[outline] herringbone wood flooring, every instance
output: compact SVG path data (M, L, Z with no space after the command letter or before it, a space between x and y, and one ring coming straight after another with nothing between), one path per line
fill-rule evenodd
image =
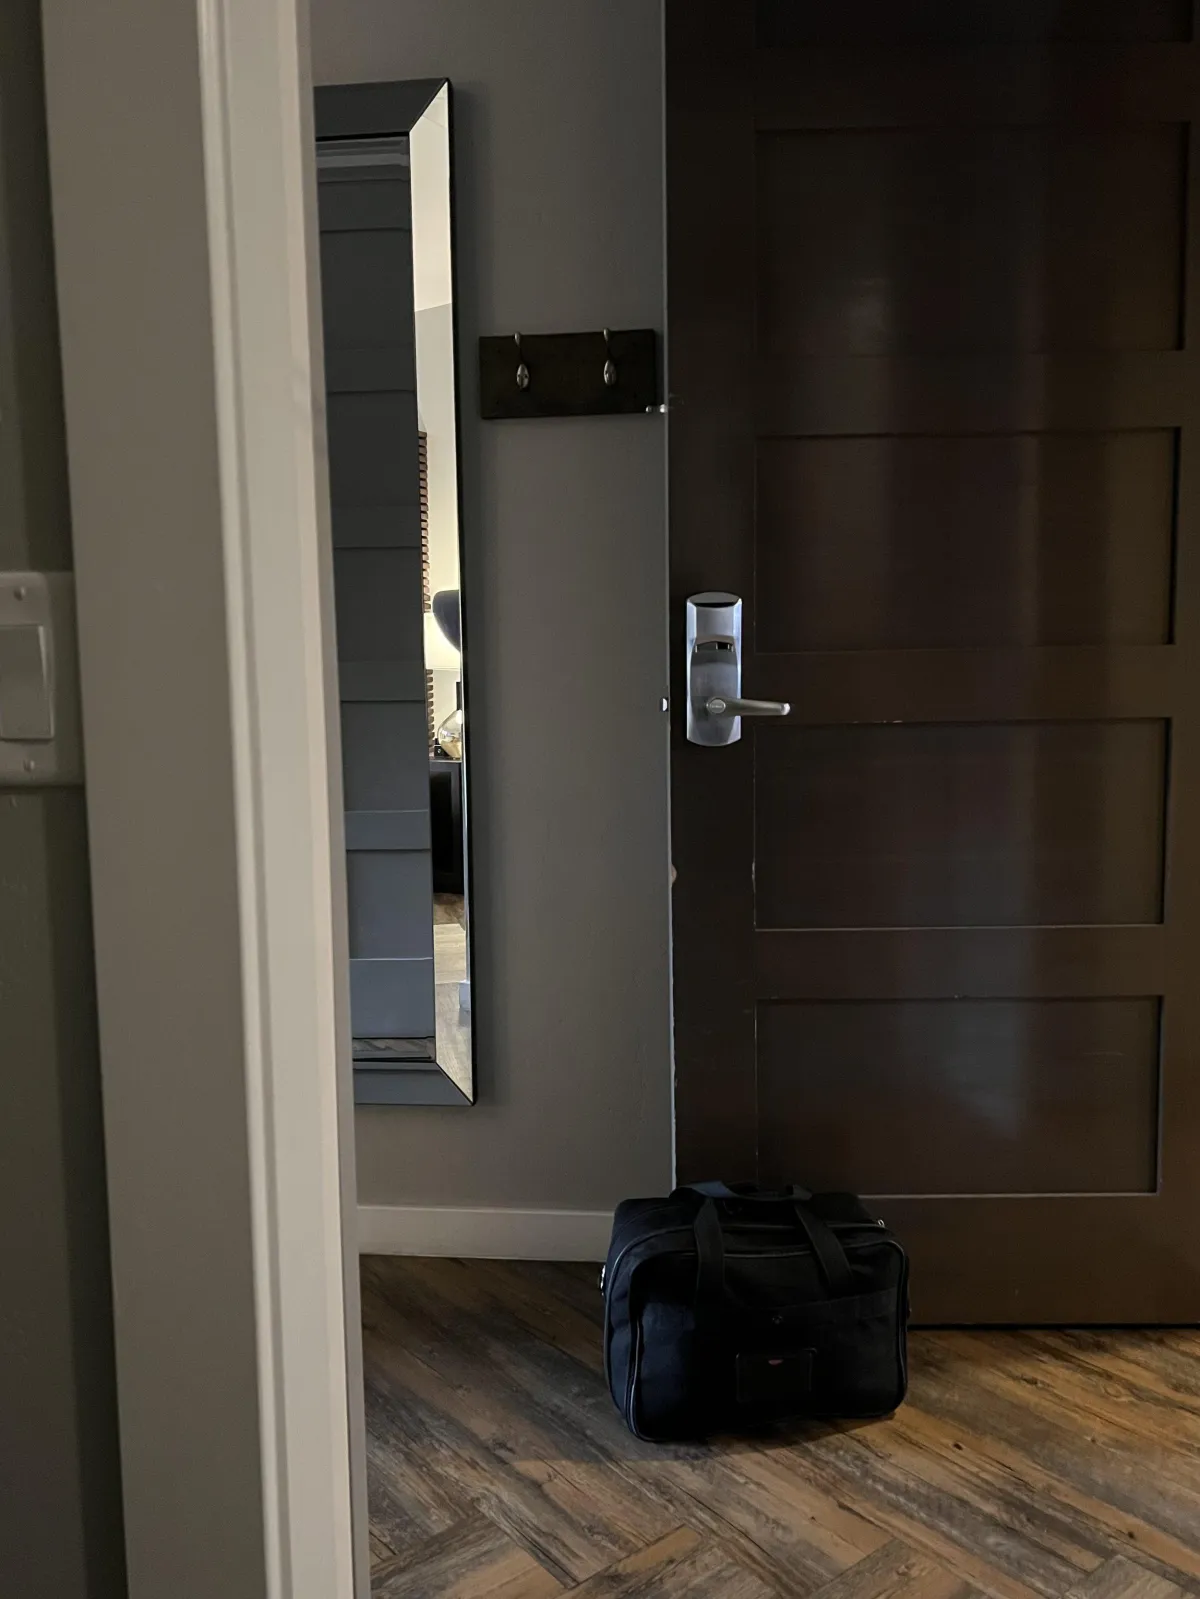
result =
M1181 1591L1200 1595L1200 1334L1190 1332L937 1332L913 1334L911 1400L893 1420L866 1426L807 1429L767 1443L661 1449L628 1436L606 1395L601 1370L596 1267L371 1258L364 1262L364 1318L374 1592L378 1599L632 1599L632 1595L676 1599L968 1599L1177 1599Z

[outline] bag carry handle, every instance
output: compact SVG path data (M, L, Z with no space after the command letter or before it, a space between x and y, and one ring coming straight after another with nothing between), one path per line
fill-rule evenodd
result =
M812 1198L808 1191L795 1186L776 1193L752 1188L747 1191L719 1182L685 1185L674 1191L676 1195L694 1193L701 1197L702 1203L693 1223L697 1254L697 1298L716 1303L724 1297L724 1246L717 1199L762 1201L775 1204L788 1203L799 1226L804 1233L831 1294L837 1296L852 1294L855 1285L852 1270L840 1240L824 1220L813 1211L807 1201Z

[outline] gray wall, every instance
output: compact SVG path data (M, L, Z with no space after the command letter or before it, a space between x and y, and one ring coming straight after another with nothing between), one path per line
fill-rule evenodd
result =
M661 417L480 424L476 417L476 337L481 333L663 325L662 73L660 0L312 0L314 75L318 84L447 75L454 84L469 653L480 1101L474 1109L371 1109L358 1112L359 1194L364 1203L601 1208L669 1181L671 1148L667 771L667 719L659 709L666 675L665 431Z
M0 1589L26 1599L112 1599L124 1592L109 1277L83 790L0 790ZM0 569L66 570L71 558L51 250L36 0L8 0L0 9Z

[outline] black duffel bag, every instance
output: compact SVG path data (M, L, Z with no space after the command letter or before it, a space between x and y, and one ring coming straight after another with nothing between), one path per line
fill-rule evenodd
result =
M633 1199L619 1205L601 1282L605 1298L605 1365L610 1394L632 1433L651 1441L697 1440L718 1431L743 1432L795 1417L864 1418L889 1414L902 1402L906 1388L907 1257L897 1239L851 1194L810 1194L799 1188L772 1192L708 1182L678 1189L667 1199Z

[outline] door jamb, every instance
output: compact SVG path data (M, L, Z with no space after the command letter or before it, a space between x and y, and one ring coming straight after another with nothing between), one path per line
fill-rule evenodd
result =
M315 258L313 147L306 0L119 0L105 7L44 0L46 81L80 635L126 1539L130 1598L345 1599L367 1594L350 1063L340 809L329 802L339 761L332 683L332 617Z

